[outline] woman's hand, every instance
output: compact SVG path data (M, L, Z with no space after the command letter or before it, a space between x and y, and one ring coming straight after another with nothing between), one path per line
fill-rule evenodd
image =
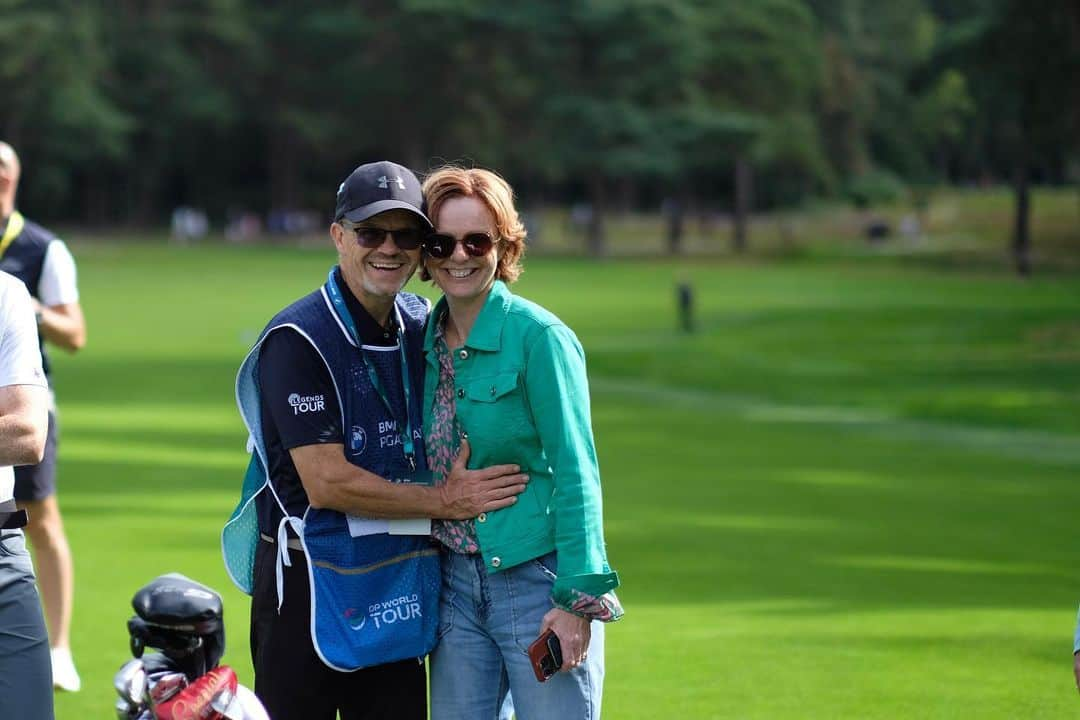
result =
M540 631L540 635L548 629L553 630L560 642L563 658L562 670L570 670L582 664L586 657L591 638L591 628L589 620L558 608L554 608L543 616Z

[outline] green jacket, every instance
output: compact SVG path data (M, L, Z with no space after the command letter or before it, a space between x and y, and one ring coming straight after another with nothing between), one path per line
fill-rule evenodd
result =
M601 488L591 425L589 394L583 350L574 333L550 312L511 293L503 282L496 281L463 347L454 354L456 414L471 446L470 469L506 463L518 464L531 478L515 505L476 517L475 525L483 559L491 574L556 550L558 575L552 595L557 604L571 606L574 589L598 597L618 587L618 576L608 565L603 536ZM443 297L431 314L424 344L427 365L424 402L425 424L431 424L439 369L434 347L436 327L448 307Z

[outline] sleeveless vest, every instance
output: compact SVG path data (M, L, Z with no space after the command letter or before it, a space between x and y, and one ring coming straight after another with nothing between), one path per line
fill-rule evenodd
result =
M349 518L338 511L308 507L302 517L290 516L277 496L274 478L268 477L259 399L258 370L259 354L263 341L273 330L287 326L301 333L321 356L332 378L341 408L345 460L391 481L407 481L415 476L403 452L398 430L407 410L413 430L416 468L427 471L422 439L423 333L429 307L426 299L400 292L394 304L413 391L406 409L400 350L357 348L347 334L325 287L288 306L271 321L240 368L236 382L237 402L250 435L251 459L238 506L222 531L225 566L232 580L248 595L252 591L255 547L260 542L255 500L260 493L269 493L285 515L277 530L277 581L279 606L283 597L283 565L291 565L287 545L289 526L300 539L308 561L314 650L329 668L347 671L424 655L435 645L440 577L438 552L428 535L393 535L382 531L352 537ZM369 375L364 357L374 369L394 410L387 409Z
M46 254L49 245L56 237L38 224L26 220L15 210L8 219L9 230L17 230L17 233L0 255L0 270L9 273L23 282L32 296L36 298L40 297L39 288ZM43 337L39 339L43 368L47 376L51 373Z

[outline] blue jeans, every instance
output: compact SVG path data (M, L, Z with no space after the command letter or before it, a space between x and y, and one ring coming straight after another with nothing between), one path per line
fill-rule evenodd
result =
M536 680L526 649L538 636L543 616L552 609L550 594L557 571L555 552L489 576L480 556L443 552L438 645L431 655L431 720L496 720L508 692L512 697L517 720L597 720L600 714L604 668L604 623L593 621L586 663L571 671L560 671L543 684Z

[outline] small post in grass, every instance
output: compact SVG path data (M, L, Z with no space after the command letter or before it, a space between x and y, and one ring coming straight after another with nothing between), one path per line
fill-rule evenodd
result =
M694 302L693 289L688 279L684 278L676 284L676 291L677 307L679 322L682 331L689 334L694 332L693 306Z

